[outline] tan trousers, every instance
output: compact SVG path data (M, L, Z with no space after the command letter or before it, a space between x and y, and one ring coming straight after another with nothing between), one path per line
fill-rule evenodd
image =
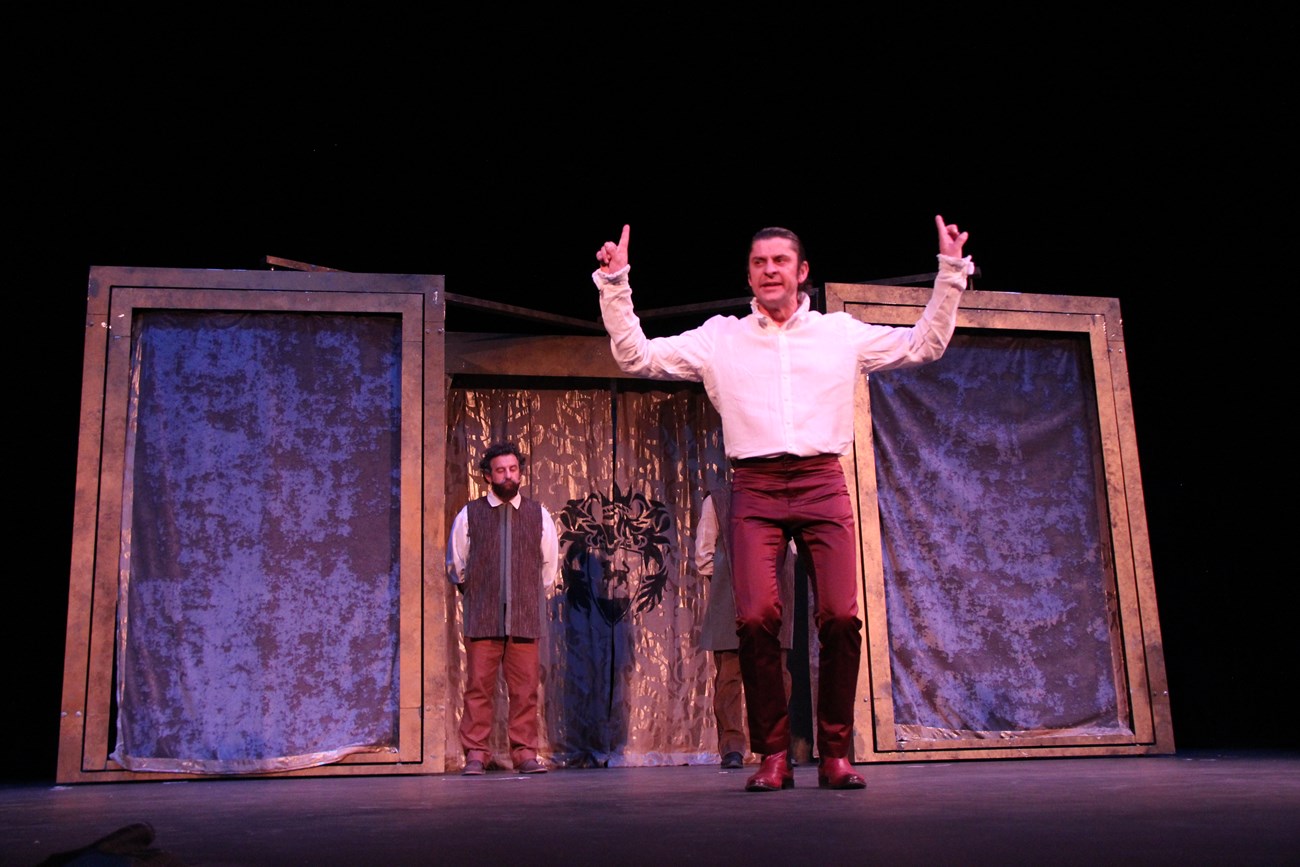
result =
M539 654L536 640L512 638L466 639L467 664L463 715L458 733L467 758L487 762L491 757L489 739L491 734L498 673L504 667L508 704L507 732L512 760L516 766L537 755L539 736L538 701L539 685Z

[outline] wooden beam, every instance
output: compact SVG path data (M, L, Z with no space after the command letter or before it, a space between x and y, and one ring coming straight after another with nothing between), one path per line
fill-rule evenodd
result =
M339 272L340 269L329 268L324 266L319 266L310 264L268 255L265 260L269 265L287 268L298 271L323 272Z
M603 326L596 322L542 312L512 305L473 298L469 296L446 293L445 297L448 304L475 308L514 317L566 325L592 332L603 333Z
M888 278L881 278L864 281L858 281L863 284L874 285L891 285L895 286L914 285L928 285L933 284L938 272L925 273ZM976 266L971 278L982 276L980 269ZM969 282L968 287L973 286L973 282Z

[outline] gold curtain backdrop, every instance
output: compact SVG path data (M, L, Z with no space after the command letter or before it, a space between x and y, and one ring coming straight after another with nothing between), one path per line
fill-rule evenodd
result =
M726 473L719 418L699 386L686 383L663 390L452 388L449 394L446 482L446 527L466 501L486 493L477 464L488 444L505 438L517 442L526 458L523 492L549 509L561 538L561 575L548 603L548 633L542 649L543 756L560 766L647 766L717 762L717 734L712 712L712 663L699 641L709 586L694 573L692 550L701 501ZM461 711L464 659L458 596L448 584L451 671L446 751L452 768L463 759L456 732ZM509 753L504 731L505 699L501 693L492 741L495 758L505 764Z

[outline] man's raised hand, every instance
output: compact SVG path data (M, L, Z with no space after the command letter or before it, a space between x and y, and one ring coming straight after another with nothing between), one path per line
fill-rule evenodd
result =
M939 254L961 258L964 244L968 238L968 232L959 232L957 224L945 224L941 215L936 215L935 221L938 232L939 248Z
M630 226L625 224L622 229L621 237L617 244L611 241L606 241L597 252L596 257L600 265L599 270L605 273L613 273L628 265L628 249Z

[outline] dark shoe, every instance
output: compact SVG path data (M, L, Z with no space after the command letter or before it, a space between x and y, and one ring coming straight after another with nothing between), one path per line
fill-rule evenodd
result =
M742 753L734 751L726 753L722 758L721 763L721 768L726 769L739 769L743 767L744 761Z
M485 771L484 763L477 759L468 759L465 763L462 771L462 775L483 775Z
M516 769L520 774L540 774L547 773L547 767L534 757L526 760L519 764Z
M822 758L819 765L818 776L819 787L835 789L860 789L865 788L865 779L853 771L852 766L846 758Z
M749 778L746 784L746 791L773 791L794 788L794 777L787 760L787 751L779 752L762 756L759 770Z

